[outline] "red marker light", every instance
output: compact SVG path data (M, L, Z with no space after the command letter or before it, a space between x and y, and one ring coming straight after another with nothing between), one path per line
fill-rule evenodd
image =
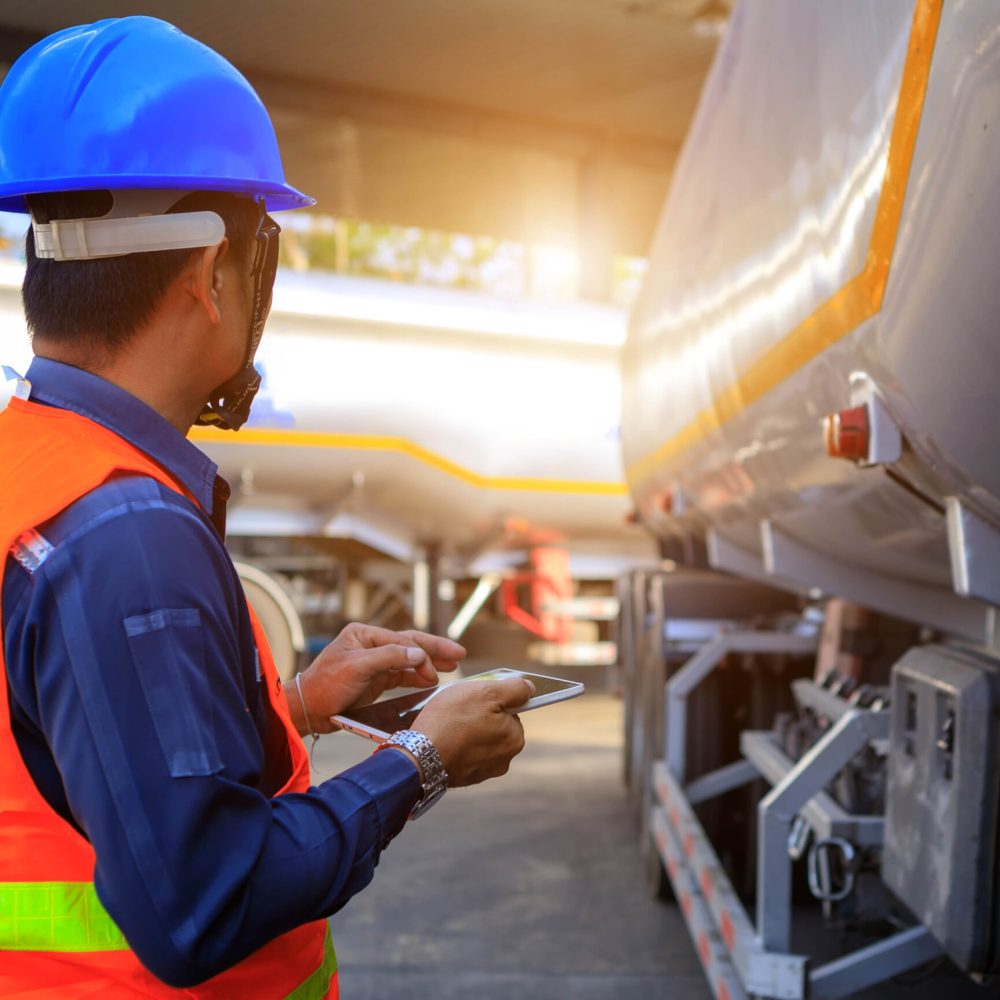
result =
M869 452L870 429L868 407L864 405L843 410L824 418L824 434L827 453L832 457L858 461L866 460Z

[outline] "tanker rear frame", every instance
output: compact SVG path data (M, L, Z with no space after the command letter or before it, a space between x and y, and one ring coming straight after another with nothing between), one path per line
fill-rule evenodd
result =
M987 648L947 641L912 624L874 615L840 600L821 602L713 571L672 568L668 571L636 570L619 580L619 643L625 700L624 779L637 820L652 893L679 903L713 993L719 1000L845 998L915 970L950 998L983 993L972 982L989 983L1000 959L997 931L1000 779L1000 664ZM873 940L834 954L822 931L853 924ZM823 929L801 904L809 893L821 904Z

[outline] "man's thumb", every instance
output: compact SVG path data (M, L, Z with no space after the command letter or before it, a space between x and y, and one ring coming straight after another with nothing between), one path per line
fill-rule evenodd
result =
M533 683L526 678L520 677L498 682L498 689L501 706L506 709L516 709L525 705L534 694L536 689Z

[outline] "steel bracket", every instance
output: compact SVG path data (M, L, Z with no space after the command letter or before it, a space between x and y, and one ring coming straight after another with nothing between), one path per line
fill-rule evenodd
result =
M946 499L946 513L949 549L954 591L961 596L977 598L995 606L1000 606L1000 530L974 513L959 498L951 496Z
M763 946L768 950L787 951L790 945L791 931L791 869L787 852L788 836L793 820L858 753L874 740L887 739L889 730L890 712L855 709L845 714L784 776L758 806L758 885L767 889L758 893L757 926Z
M733 1000L753 994L784 1000L800 1000L805 996L806 958L798 955L769 952L761 947L752 924L682 789L662 760L654 766L654 785L658 804L653 812L652 827L655 841L709 980L718 996L722 995L722 985Z
M849 597L859 603L911 621L930 625L949 633L981 643L988 637L988 608L943 589L918 584L857 568L835 559L825 553L808 547L769 519L760 524L761 538L767 571L778 585L788 582L794 585L815 587L826 594Z
M816 652L817 638L815 634L802 635L791 632L720 631L685 662L684 666L677 671L665 686L667 703L665 745L668 765L673 775L681 782L685 780L687 729L687 698L715 669L724 657L732 653L772 653L805 654Z
M851 402L853 407L864 405L868 409L869 429L868 455L861 464L867 466L896 463L901 457L903 440L900 428L890 413L874 381L867 374L859 373L852 378Z

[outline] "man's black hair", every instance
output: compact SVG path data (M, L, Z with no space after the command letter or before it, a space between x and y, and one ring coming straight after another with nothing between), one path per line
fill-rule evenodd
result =
M51 344L73 349L83 368L107 363L147 323L173 280L179 275L193 251L188 249L145 252L88 260L58 261L36 257L33 234L29 227L26 239L26 271L21 294L29 332ZM248 294L252 247L261 209L250 199L224 193L198 192L183 197L170 212L213 210L223 219L231 253L245 260ZM28 196L28 202L37 220L44 223L57 219L101 217L111 209L112 197L110 191L82 191Z

